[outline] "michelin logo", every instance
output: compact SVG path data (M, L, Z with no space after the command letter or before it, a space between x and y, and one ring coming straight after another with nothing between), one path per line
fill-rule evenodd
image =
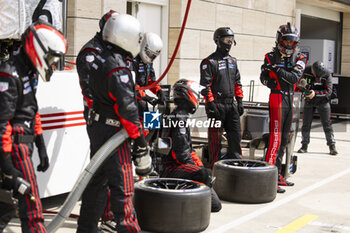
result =
M143 114L144 119L144 123L143 125L145 129L160 129L161 125L161 117L160 119L161 113L157 112L144 112L144 116Z

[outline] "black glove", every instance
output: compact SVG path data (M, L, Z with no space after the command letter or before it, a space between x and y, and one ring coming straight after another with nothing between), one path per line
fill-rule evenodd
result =
M280 69L280 67L275 64L264 64L261 66L261 70L264 71L268 71L270 70L276 73L277 75Z
M145 100L153 106L156 106L158 103L158 99L153 97L147 96L143 98Z
M0 164L1 170L4 176L4 186L9 188L10 189L14 189L16 185L17 176L18 177L22 177L22 173L13 166L15 165L13 165L10 153L7 153L0 155Z
M236 97L237 105L237 109L240 116L243 115L244 111L243 103L242 102L242 98L240 97Z
M271 79L267 80L266 86L271 89L275 89L277 87L277 83L276 79Z
M206 113L209 118L221 119L220 118L220 114L217 108L215 103L213 102L207 102L205 106Z
M147 145L147 143L143 135L134 140L133 149L133 160L136 168L135 169L136 174L140 176L145 176L151 173L153 169L152 166L152 160L149 154L149 149Z
M164 92L162 90L158 90L157 94L158 100L158 104L163 105L165 105L166 101L166 98Z
M40 163L37 167L37 171L40 171L44 172L48 169L49 165L49 159L47 153L45 144L44 139L42 133L41 135L37 135L35 140L35 144L38 150L39 160L40 158Z

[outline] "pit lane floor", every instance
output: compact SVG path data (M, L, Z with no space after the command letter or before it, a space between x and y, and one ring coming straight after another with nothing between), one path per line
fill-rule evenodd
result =
M335 135L337 149L339 153L338 156L332 156L328 154L329 150L322 130L318 120L314 120L313 128L311 134L311 142L308 149L309 153L303 154L298 154L298 170L289 180L296 183L294 187L285 187L286 191L284 194L277 194L276 198L273 202L264 204L244 204L225 202L223 200L223 209L218 213L211 213L210 226L203 232L208 233L221 233L225 232L246 233L271 233L275 232L282 233L290 232L307 233L336 232L350 232L350 137L350 125L345 121L333 124ZM60 233L70 233L76 231L76 219L70 217L65 223L57 232ZM4 232L13 233L21 232L19 220L14 218ZM301 137L299 132L295 147L296 152L300 147ZM45 214L46 225L54 216L50 214ZM80 203L77 204L72 212L76 214L79 214ZM57 211L59 207L50 208L50 210ZM248 156L247 151L244 151L244 155Z

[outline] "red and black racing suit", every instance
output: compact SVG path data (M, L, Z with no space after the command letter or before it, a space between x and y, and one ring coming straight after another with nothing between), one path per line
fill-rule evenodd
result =
M105 49L100 53L101 59L97 59L96 63L96 69L92 69L89 79L89 84L90 92L93 98L93 103L92 112L89 117L89 121L91 121L91 153L95 154L97 151L107 140L124 127L132 139L136 139L142 136L138 116L138 112L135 93L135 88L131 72L127 66L126 56L130 54L118 47L107 44ZM83 194L77 232L85 233L89 232L93 233L97 232L97 228L98 220L102 214L106 203L107 193L107 185L111 191L111 208L115 217L118 232L139 232L140 228L135 213L132 201L132 197L134 192L134 185L131 154L130 153L129 142L125 141L109 158L99 169L90 182Z
M76 61L77 70L79 77L80 86L82 91L84 108L84 118L87 123L86 127L89 138L91 133L90 124L88 124L88 118L89 112L92 107L93 103L91 94L89 88L89 78L93 70L97 70L97 65L96 61L103 59L100 55L104 47L104 43L102 37L102 33L98 32L94 37L83 46L78 55ZM110 190L108 190L108 197L106 207L104 213L102 217L103 221L113 220L114 216L111 210L110 197ZM92 156L93 154L89 155Z
M160 177L189 179L203 183L210 187L212 187L212 175L210 170L204 167L202 162L193 148L192 145L190 129L186 123L189 117L188 111L179 106L174 109L174 110L168 117L166 120L171 128L163 128L162 136L172 138L172 149L168 155L164 158L164 170ZM217 213L221 208L221 204L214 190L212 189L212 211ZM183 122L184 127L178 126L174 127L175 124L182 124L179 122ZM170 121L175 122L171 125Z
M156 81L155 72L153 66L153 64L148 64L144 63L139 55L132 61L132 68L131 68L135 73L136 85L138 85L142 87L150 85ZM137 96L139 113L141 122L143 121L143 114L145 111L149 111L147 103L152 97L150 97L146 94L144 90L141 90L137 91ZM158 91L162 91L161 87L158 84L149 90L154 94L157 95Z
M0 69L0 157L10 153L12 156L13 165L22 173L24 179L30 183L31 187L31 194L36 198L33 202L28 195L18 195L19 203L19 214L21 221L22 232L27 233L29 232L34 233L46 233L42 211L42 205L40 200L37 182L32 160L33 144L36 135L41 135L43 132L41 125L37 102L35 95L38 82L38 76L37 72L33 71L34 69L23 50L20 50L20 52L11 57L9 60L1 64ZM3 209L1 202L0 209Z
M274 66L273 70L263 69L260 76L260 80L264 85L268 82L274 84L267 84L271 91L269 98L270 130L270 134L269 145L266 156L266 162L272 165L276 165L280 174L281 173L282 161L283 155L287 144L293 117L293 105L294 91L296 87L296 84L302 76L306 65L307 59L302 53L293 54L290 58L284 57L284 59L277 50L275 50L265 55L264 64L262 67L269 67Z
M333 87L332 82L332 78L330 74L324 77L314 77L311 71L311 65L305 68L304 77L308 82L310 86L310 90L314 90L315 94L314 98L310 99L306 98L303 110L302 140L301 143L308 145L310 141L310 134L311 126L315 108L317 109L321 119L321 121L326 138L328 147L335 144L333 129L331 122L331 112L330 101Z
M213 127L208 129L209 151L209 155L211 163L210 167L212 168L215 162L224 158L221 154L221 136L224 128L227 133L228 147L226 158L237 159L241 159L241 146L240 148L241 136L240 117L237 106L234 102L234 96L238 103L238 101L242 102L243 94L240 74L237 65L236 57L234 58L229 55L224 55L218 50L212 54L201 62L200 67L201 77L200 84L206 88L201 92L205 99L206 103L214 101L220 114L221 123L221 128L217 128ZM215 118L215 116L208 115L208 118Z

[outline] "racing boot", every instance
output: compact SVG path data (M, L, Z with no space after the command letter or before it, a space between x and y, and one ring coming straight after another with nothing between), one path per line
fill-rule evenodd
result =
M330 151L329 154L332 155L337 155L338 153L336 149L334 144L329 146Z
M302 147L296 152L301 153L307 153L307 149L308 145L306 144L302 144Z
M278 185L281 186L294 186L294 183L286 180L284 178L282 175L279 175L278 181Z
M282 189L279 185L277 188L277 193L284 193L285 191L285 189Z

